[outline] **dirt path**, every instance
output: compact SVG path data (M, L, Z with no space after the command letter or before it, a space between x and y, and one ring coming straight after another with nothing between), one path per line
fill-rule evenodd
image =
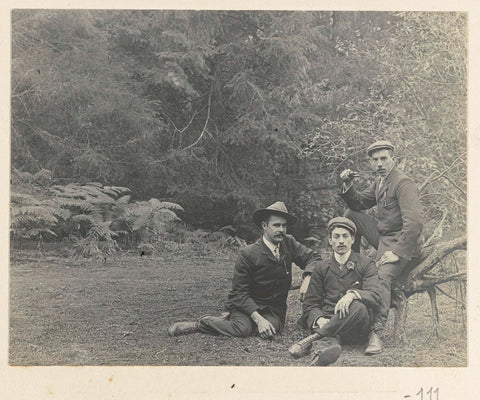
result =
M304 335L295 326L301 309L296 290L289 295L289 311L285 330L273 340L265 341L259 338L235 339L196 334L171 338L166 333L168 325L176 321L194 319L203 314L220 313L230 285L234 259L223 254L217 257L187 257L181 254L169 257L162 255L142 257L132 253L120 253L105 262L66 259L31 251L14 250L11 257L10 292L10 365L228 365L303 366L308 364L308 359L294 360L287 354L288 347ZM432 330L428 296L422 294L411 298L407 332L409 339L405 345L397 346L387 340L387 351L375 357L365 357L361 346L346 346L335 366L465 366L467 361L466 352L466 333L462 327L461 316L453 300L441 295L438 299L440 309L441 339L429 337ZM454 286L442 288L455 295Z

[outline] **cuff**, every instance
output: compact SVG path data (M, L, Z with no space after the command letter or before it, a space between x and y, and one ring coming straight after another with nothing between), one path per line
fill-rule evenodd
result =
M347 293L351 293L354 294L355 298L355 299L360 300L362 300L362 298L359 292L355 290L347 290L346 294Z

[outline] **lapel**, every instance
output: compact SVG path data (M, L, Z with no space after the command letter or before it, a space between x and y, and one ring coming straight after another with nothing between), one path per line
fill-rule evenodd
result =
M385 179L381 188L379 190L378 188L380 183L380 179L378 176L376 183L376 192L377 192L376 196L377 204L378 204L386 192L389 187L389 186L397 173L395 167L395 165Z
M353 250L349 257L341 269L333 254L330 263L330 270L335 273L338 277L338 278L342 278L349 274L349 273L354 271L347 268L346 264L351 261L355 263L355 267L356 265L356 261Z
M339 267L339 265L335 259L334 255L332 253L329 264L330 264L329 271L330 271L336 275L338 277L340 277L342 273L342 272Z
M258 242L260 245L261 251L266 257L268 259L276 263L278 262L272 252L263 241L263 235L258 241ZM280 248L280 257L282 257L282 252Z

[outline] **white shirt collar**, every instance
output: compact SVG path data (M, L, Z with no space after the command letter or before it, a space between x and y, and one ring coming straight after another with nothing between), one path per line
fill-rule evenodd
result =
M274 244L268 240L264 235L263 237L263 241L273 254L274 254L274 250L279 246L275 244Z
M334 256L336 261L341 265L345 264L350 256L351 254L351 249L349 252L343 255L338 254L334 252Z

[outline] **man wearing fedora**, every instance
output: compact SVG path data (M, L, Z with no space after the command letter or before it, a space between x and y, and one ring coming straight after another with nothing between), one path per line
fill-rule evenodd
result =
M237 337L246 337L258 332L261 338L268 338L278 333L284 324L286 315L287 305L286 301L292 280L292 262L304 270L304 277L310 273L320 261L319 254L296 241L293 236L286 234L287 226L295 223L298 218L288 213L284 202L277 202L267 207L256 211L253 215L253 222L263 230L263 236L256 242L247 246L241 250L235 265L232 287L225 305L227 312L219 316L205 316L196 321L175 323L169 329L169 334L174 336L186 333L198 332ZM301 290L306 291L307 284L303 284Z
M380 300L380 285L377 269L373 260L352 251L352 246L356 232L356 226L350 219L343 217L337 217L330 220L328 224L328 241L333 250L332 257L318 265L313 272L303 305L303 312L299 322L303 328L315 333L289 348L290 354L296 358L307 355L313 346L313 354L312 365L322 366L330 364L336 361L341 354L341 343L352 344L362 344L367 341L374 315Z
M421 250L421 235L423 227L422 209L416 185L414 181L395 168L394 153L394 147L389 141L381 140L374 143L367 148L367 152L377 176L372 185L363 191L358 191L353 184L353 179L358 175L353 171L349 169L343 171L339 176L343 180L341 195L348 207L345 216L352 220L357 226L357 235L353 249L358 252L360 248L360 240L363 235L371 246L377 249L376 260L381 286L380 304L365 353L370 355L380 353L383 349L383 343L381 339L391 302L391 284L400 274L410 259L419 255ZM360 211L368 209L377 205L376 219Z

